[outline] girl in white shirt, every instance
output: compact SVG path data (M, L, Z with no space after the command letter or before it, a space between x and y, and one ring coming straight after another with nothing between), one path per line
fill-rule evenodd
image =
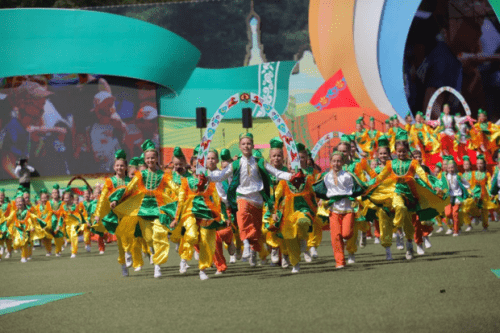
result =
M336 263L336 268L343 268L346 263L344 254L345 244L344 240L350 239L354 235L355 212L355 198L362 193L362 189L358 180L347 171L341 170L346 161L346 157L341 151L333 151L330 163L331 169L322 179L321 181L315 184L314 189L318 198L328 201L331 238L332 246Z

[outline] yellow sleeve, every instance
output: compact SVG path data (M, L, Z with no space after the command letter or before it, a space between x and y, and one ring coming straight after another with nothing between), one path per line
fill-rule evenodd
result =
M286 186L286 182L282 180L282 181L279 182L275 189L274 195L275 199L275 206L274 204L275 210L278 210L280 201L283 196L284 192L284 186Z
M392 172L391 167L392 169L391 161L387 161L385 166L377 177L373 178L375 179L375 184L379 184L385 180L386 178L390 176Z
M421 179L431 188L433 188L429 181L426 173L424 170L416 160L413 160L412 163L414 163L415 172L418 176Z
M106 178L105 185L102 190L101 194L98 200L96 207L95 216L102 217L100 216L104 215L104 211L105 207L109 206L109 202L108 197L110 193L110 191L108 181L110 182L110 180Z
M188 188L187 190L188 183L187 185L187 180L184 178L181 183L178 196L178 204L176 216L176 217L179 221L184 211L186 202Z

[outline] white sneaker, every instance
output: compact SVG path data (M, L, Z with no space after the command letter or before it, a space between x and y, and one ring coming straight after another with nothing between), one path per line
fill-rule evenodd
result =
M90 245L86 245L85 250L86 248L86 252L91 252L91 246Z
M106 252L103 251L100 251L99 254L102 255Z
M289 257L288 255L283 255L282 258L282 268L288 268L290 264Z
M236 255L231 255L230 258L229 263L236 263Z
M392 236L393 239L396 239L397 235L397 233L393 233Z
M293 266L292 270L292 274L299 273L300 269L300 265L298 264L294 266Z
M277 248L272 248L271 253L271 262L275 264L279 262L280 258L279 257L279 249Z
M61 257L61 254L60 253L56 253L55 256L57 257Z
M222 271L219 271L217 270L215 274L216 275L221 275L225 272Z
M194 251L194 259L197 261L199 261L199 253L196 251Z
M3 255L4 253L4 247L0 246L0 255Z
M200 270L199 274L200 280L208 280L209 278L207 274L206 275L205 270Z
M5 256L6 260L7 259L11 257L11 252L7 252Z
M445 234L448 235L453 234L453 230L451 228L447 230Z
M155 265L154 268L154 278L158 278L162 276L161 269L160 265Z
M306 250L304 253L303 251L304 257L305 262L310 263L308 262L312 262L312 259L310 254L308 253L310 252Z
M444 228L443 227L439 227L436 231L436 233L440 233L444 231Z
M417 244L417 254L420 255L424 255L425 253L424 249L422 245L423 244Z
M150 255L149 258L150 264L153 265L154 263L153 259L153 255Z
M386 259L387 261L391 261L393 260L392 255L391 249L390 246L385 248L386 252Z
M123 277L127 277L129 276L129 272L128 268L126 264L125 264L123 265L122 266L122 275Z
M406 254L406 259L408 260L412 260L413 258L413 243L407 241L406 246L407 249Z
M244 240L243 243L244 243L244 247L242 255L242 258L246 259L250 258L251 254L250 245L248 240Z
M132 258L132 257L131 253L127 252L125 252L125 262L127 267L131 267L133 263Z
M366 235L366 233L364 232L362 232L359 244L360 248L364 248L366 245L367 240Z
M253 250L250 251L251 254L249 258L247 259L249 259L250 267L255 267L257 262L257 252Z
M318 259L318 255L316 247L311 247L309 250L309 252L312 258L316 259L317 257Z
M355 262L355 255L356 254L352 253L353 254L349 253L348 256L347 264L354 264Z
M26 263L28 261L24 258L21 258L20 262L22 263Z
M459 236L459 233L453 233L453 237L455 237Z
M180 268L179 270L180 274L185 274L187 270L188 267L187 262L185 259L182 259L180 263Z
M178 253L179 247L179 243L175 243L175 249L176 253Z
M71 254L71 257L69 258L76 258L76 254Z
M470 225L469 224L465 230L465 232L470 232L472 230L472 226Z
M380 238L379 237L375 237L374 242L374 244L380 244Z
M340 265L335 267L337 269L344 269L345 268L344 265Z
M52 254L49 252L50 253L46 253L46 257L50 257Z
M26 259L28 260L32 260L32 257L31 256Z
M425 248L429 249L430 247L431 249L432 245L430 241L428 235L427 237L423 237L424 243Z
M142 270L142 266L141 266L134 268L134 271L137 272Z

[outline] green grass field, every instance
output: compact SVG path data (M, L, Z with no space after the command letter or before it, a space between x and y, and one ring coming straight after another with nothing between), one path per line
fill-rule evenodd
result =
M134 331L213 332L480 332L500 332L500 280L490 270L500 268L500 223L492 223L489 232L483 233L478 226L470 234L462 233L460 238L434 234L431 238L433 246L425 255L408 262L404 259L404 251L399 251L393 246L394 261L386 263L384 249L369 240L367 247L358 251L355 264L342 271L334 271L334 261L328 233L324 233L323 243L319 250L319 259L308 264L302 262L300 274L292 276L289 269L269 267L250 268L246 262L230 265L226 275L214 276L215 268L210 271L210 281L199 281L195 260L191 262L187 275L178 274L179 257L172 249L161 279L153 279L153 266L147 264L141 272L132 272L128 278L123 278L116 260L117 250L115 245L108 246L105 255L98 255L95 243L90 254L85 252L81 243L78 258L70 259L69 249L64 250L62 258L46 258L44 250L37 248L31 261L25 264L19 263L20 253L0 262L0 296L19 296L40 294L85 293L78 296L0 316L0 332L130 332Z

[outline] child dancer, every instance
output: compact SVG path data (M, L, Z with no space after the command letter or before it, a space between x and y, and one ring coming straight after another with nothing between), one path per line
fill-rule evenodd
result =
M220 182L227 179L232 176L232 181L228 189L228 201L232 210L237 210L237 221L240 233L240 237L243 239L244 247L243 258L248 258L251 266L256 266L256 255L261 249L260 241L262 236L262 208L265 202L268 204L268 210L274 214L274 204L270 199L270 174L281 180L291 180L297 184L304 181L304 176L302 172L293 175L287 172L277 170L260 158L255 158L252 153L254 147L253 136L251 133L242 133L239 139L239 147L242 153L242 157L232 163L222 171L213 171L207 178L201 174L200 181L202 184L208 180L216 182Z
M278 236L282 237L284 241L283 244L286 249L291 265L293 266L292 273L298 273L300 269L299 265L301 252L306 252L306 247L308 235L308 231L315 217L317 209L317 202L312 186L316 179L311 175L307 175L305 183L298 188L296 188L289 182L281 180L274 191L275 205L279 211L273 215L274 225L270 227L270 231L279 231Z
M331 170L319 182L314 185L314 189L318 198L328 201L330 216L330 223L331 241L336 263L336 269L344 268L345 264L344 249L344 239L348 239L353 238L355 218L353 205L355 198L363 192L363 190L353 175L342 169L347 160L345 155L339 151L333 151L330 163Z
M61 229L65 232L69 239L71 244L71 258L75 258L78 251L78 234L81 222L80 218L80 214L83 214L86 219L86 215L85 211L81 211L78 206L74 202L74 195L71 188L66 188L63 195L63 201L55 215L59 217L59 222L53 233L57 234ZM56 254L58 250L56 243Z
M488 231L488 218L489 210L496 208L495 204L491 201L490 195L487 187L491 182L491 175L486 170L486 165L485 156L481 154L477 156L476 166L477 170L472 173L470 184L471 186L472 197L475 199L477 208L479 209L482 221L483 231Z
M185 240L191 246L199 245L199 276L201 280L206 280L209 278L205 271L208 268L212 266L215 249L216 229L221 228L224 224L221 220L220 209L221 203L214 182L203 186L199 186L199 180L195 177L183 178L177 202L177 209L175 213L175 218L170 225L170 229L174 229L177 225L178 221L185 220L185 225L189 225L189 229L185 232L194 234ZM165 212L170 215L170 211L168 207Z
M233 233L231 215L231 211L228 209L227 196L226 192L227 188L223 183L216 183L217 192L220 199L220 210L223 218L227 226L216 231L216 237L214 257L214 263L217 270L216 275L224 273L227 269L227 266L225 258L223 254L223 243L227 245L230 256L235 259L234 257L236 250L233 240ZM218 153L216 150L212 150L207 154L206 165L207 169L210 171L218 170L217 165L219 161ZM230 151L223 151L226 155Z
M408 159L409 150L408 135L406 131L399 129L396 137L395 148L396 146L397 159L392 161L388 161L385 167L380 174L369 182L370 186L366 193L372 202L378 205L382 205L395 211L394 226L404 228L406 239L406 259L410 261L413 257L413 246L412 242L414 234L414 230L411 217L411 212L418 212L421 220L428 220L444 210L447 202L435 193L440 192L439 188L435 188L431 185L425 172L419 164L417 160ZM417 174L419 179L415 178Z
M445 209L445 215L447 219L453 219L453 236L458 236L462 220L464 221L466 225L470 225L469 209L468 206L463 206L463 204L468 198L468 192L467 190L470 186L466 180L457 174L457 168L455 160L451 156L448 158L447 169L447 174L444 178L446 181L449 189L450 203Z
M40 191L40 203L35 206L36 215L46 223L44 230L45 236L41 241L43 243L46 250L46 256L51 256L52 252L52 244L51 244L53 237L49 231L51 228L52 215L53 213L48 202L48 192L45 188Z
M154 274L155 279L161 277L161 265L167 262L168 258L169 245L168 236L168 226L171 222L166 215L160 213L159 207L163 206L173 201L170 196L171 189L168 184L172 177L158 168L158 153L154 144L151 140L146 140L141 146L144 152L144 158L147 165L147 170L136 173L134 177L126 187L117 189L109 198L110 206L115 212L124 216L135 216L139 218L139 222L142 234L148 245L154 247L153 261L155 265Z

